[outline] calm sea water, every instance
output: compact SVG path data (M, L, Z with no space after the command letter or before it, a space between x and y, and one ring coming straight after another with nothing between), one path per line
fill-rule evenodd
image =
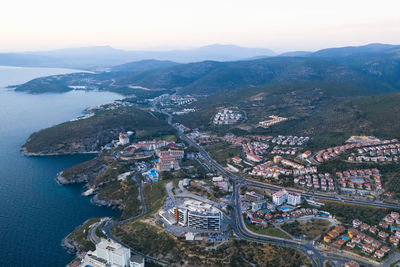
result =
M79 116L84 108L120 98L117 94L108 93L75 91L63 94L54 94L32 95L12 91L4 88L6 85L22 83L36 77L71 72L72 70L36 68L20 68L0 67L0 266L65 266L74 256L69 254L61 246L62 239L77 226L87 219L96 216L118 216L119 214L111 209L98 207L91 204L90 199L80 196L82 190L81 185L61 186L56 183L55 177L58 172L68 167L94 157L91 155L58 156L50 157L27 157L22 155L19 149L32 132L66 121Z

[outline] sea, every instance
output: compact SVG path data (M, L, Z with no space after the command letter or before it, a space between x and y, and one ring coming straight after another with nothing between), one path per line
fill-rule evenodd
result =
M91 154L39 157L27 157L20 152L20 148L25 142L31 133L72 119L82 115L82 111L87 107L109 102L121 98L118 94L106 92L97 92L73 91L61 94L50 93L34 95L15 91L6 87L10 85L20 84L38 77L60 74L78 72L78 70L47 68L27 68L0 66L0 266L64 266L74 258L74 254L69 254L61 245L62 239L86 220L92 217L119 216L119 212L108 208L91 205L90 198L81 196L83 191L82 184L60 186L55 179L57 173L69 167L95 157Z

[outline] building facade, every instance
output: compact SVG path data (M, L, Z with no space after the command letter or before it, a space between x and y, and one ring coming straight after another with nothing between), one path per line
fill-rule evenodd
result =
M288 193L285 189L279 191L274 193L272 196L273 202L275 205L279 206L283 204L287 201Z
M208 231L221 231L222 216L222 212L216 208L209 204L193 200L187 200L176 207L169 210L169 214L172 216L175 216L176 221L179 225L188 227L194 229Z
M296 193L288 193L287 199L287 203L294 206L299 205L301 202L301 195Z

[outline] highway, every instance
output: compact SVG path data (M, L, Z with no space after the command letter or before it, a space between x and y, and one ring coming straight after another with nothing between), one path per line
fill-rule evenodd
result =
M310 260L311 264L315 267L320 266L324 266L324 262L329 262L334 266L341 266L349 260L342 257L328 256L313 246L311 242L289 240L277 237L267 236L254 233L250 231L246 228L242 214L240 200L240 188L245 185L252 186L273 191L281 190L283 187L255 182L244 179L244 175L239 177L224 169L220 164L210 157L208 153L200 146L186 135L179 129L172 124L172 115L169 113L168 123L177 130L178 136L188 144L198 150L202 158L208 165L216 170L222 175L230 180L233 187L233 191L230 204L233 207L231 225L233 231L238 239L265 244L291 248L303 252ZM134 220L146 214L146 207L143 199L141 182L137 173L132 177L139 185L139 192L142 209L141 214L118 222L113 220L108 221L102 228L103 233L112 240L120 243L128 247L127 245L113 237L110 231L112 227ZM313 198L338 202L378 207L396 209L400 209L399 206L390 204L347 199L339 199L329 195L304 193L302 190L300 193L304 196ZM147 260L163 265L171 265L170 263L157 259L139 252L131 248L133 252L142 256ZM95 230L96 226L93 231L89 231L89 236L95 235ZM161 112L156 108L156 104L153 103L154 111ZM287 190L291 192L296 190Z
M312 245L312 242L304 242L284 239L276 237L260 235L249 231L245 226L241 210L239 191L241 186L247 185L275 191L281 190L283 187L249 181L244 179L244 174L241 178L228 171L213 159L209 155L204 149L188 137L180 130L176 129L180 138L185 141L191 146L197 149L202 158L211 166L232 182L233 188L233 193L230 204L233 208L233 214L231 224L232 229L238 238L247 241L292 248L303 252L310 260L313 266L323 266L324 262L329 262L334 266L338 265L341 266L350 259L350 257L346 259L344 256L337 257L324 255L324 252L320 251ZM394 209L400 209L398 205L384 203L347 199L339 199L329 195L304 193L303 191L297 190L304 196L316 199L327 200L337 202L370 206ZM172 116L169 116L169 124L173 126L172 122Z

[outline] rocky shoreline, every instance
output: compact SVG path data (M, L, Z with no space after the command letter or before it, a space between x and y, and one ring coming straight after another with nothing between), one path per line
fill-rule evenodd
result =
M26 147L21 147L21 149L20 149L23 155L28 156L32 156L34 157L39 156L37 157L44 156L53 156L70 155L89 154L98 154L101 152L99 151L89 151L71 152L54 152L50 153L46 152L29 152Z

